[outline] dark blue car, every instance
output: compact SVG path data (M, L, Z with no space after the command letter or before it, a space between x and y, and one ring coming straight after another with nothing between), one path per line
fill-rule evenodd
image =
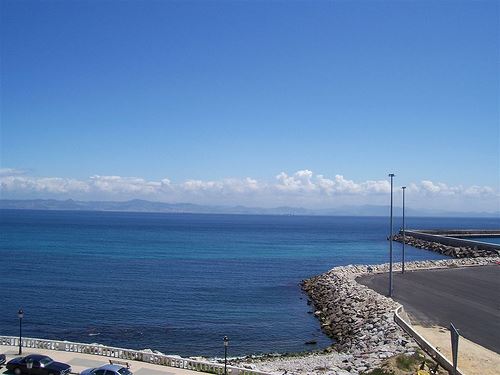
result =
M32 354L25 357L18 357L11 360L6 365L7 369L17 375L25 374L34 375L65 375L70 373L71 369L70 365L52 360L49 356Z

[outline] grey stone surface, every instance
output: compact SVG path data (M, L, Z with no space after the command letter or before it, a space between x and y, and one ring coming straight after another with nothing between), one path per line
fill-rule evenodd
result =
M79 366L89 368L98 367L107 364L109 364L109 361L105 358L101 361L94 360L82 358L74 358L67 362L69 364L73 366Z
M142 368L138 370L133 372L134 374L135 375L175 375L174 373L167 371L163 371L148 369Z

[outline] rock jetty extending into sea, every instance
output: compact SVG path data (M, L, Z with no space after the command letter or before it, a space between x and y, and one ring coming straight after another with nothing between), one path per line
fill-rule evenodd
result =
M385 359L401 353L412 354L417 350L418 344L400 328L394 320L394 311L400 304L356 282L356 278L370 272L381 273L389 271L389 263L379 265L353 265L336 267L325 273L303 281L301 285L309 297L313 308L312 312L320 321L322 330L335 341L334 345L321 353L317 352L307 355L291 357L280 356L256 360L242 360L252 367L267 372L297 374L351 375L364 373L380 366ZM498 257L470 258L420 261L405 263L405 270L410 270L486 265L498 261ZM401 263L394 263L394 270L401 270Z
M498 250L490 249L483 249L476 246L468 245L470 246L452 246L433 241L429 241L417 238L406 233L404 240L405 243L416 248L425 249L456 258L471 258L495 256L499 256L500 254ZM394 241L402 243L403 241L403 235L400 233L393 236Z

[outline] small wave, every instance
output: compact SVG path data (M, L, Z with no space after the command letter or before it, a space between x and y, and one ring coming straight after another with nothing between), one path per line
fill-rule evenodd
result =
M100 332L96 333L88 333L88 336L97 336L101 334Z

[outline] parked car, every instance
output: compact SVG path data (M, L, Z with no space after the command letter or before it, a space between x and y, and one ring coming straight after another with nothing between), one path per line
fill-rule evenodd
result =
M34 354L23 357L18 357L11 360L7 363L6 368L10 371L17 375L25 374L34 375L65 375L70 373L71 369L70 365L63 363L54 361L54 360L47 356Z
M96 368L92 368L84 370L80 375L133 375L133 373L126 367L119 365L113 364L109 364Z

